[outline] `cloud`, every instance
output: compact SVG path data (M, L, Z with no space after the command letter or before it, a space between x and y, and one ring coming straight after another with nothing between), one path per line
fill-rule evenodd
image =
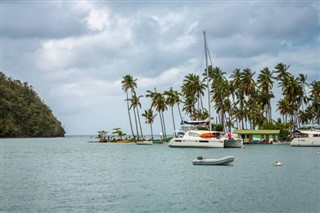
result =
M86 22L89 29L95 31L99 31L105 29L105 27L109 26L110 25L109 18L109 11L107 7L102 7L104 8L99 7L99 8L94 5L93 3L89 2L80 2L79 4L75 4L75 6L74 8L81 10L79 11L84 11L89 14L83 20Z
M72 4L64 4L62 5L55 1L51 2L22 2L7 1L1 2L2 8L2 36L18 39L23 38L23 39L30 38L62 38L70 36L79 36L87 31L85 24L80 21L86 14L77 12L71 8Z
M138 94L145 95L146 90L156 89L161 92L170 88L180 89L184 76L190 73L200 74L204 71L203 33L205 29L213 67L218 66L229 75L236 68L250 68L256 72L268 66L271 70L279 62L290 64L290 71L295 74L302 72L308 74L308 81L319 80L319 1L297 2L272 2L267 1L231 2L212 1L208 2L195 1L155 2L77 1L29 2L7 1L2 3L2 69L8 76L29 82L65 125L69 134L79 134L94 133L101 128L109 130L115 127L122 127L127 133L129 128L126 114L125 95L121 89L121 82L123 75L130 74L138 79ZM143 109L150 107L150 100L143 98ZM155 124L155 132L159 132L159 124ZM167 128L172 128L170 121ZM168 120L171 115L165 115Z

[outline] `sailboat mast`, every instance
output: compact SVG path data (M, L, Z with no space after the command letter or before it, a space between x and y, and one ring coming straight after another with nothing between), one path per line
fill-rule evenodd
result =
M208 55L207 51L208 51L207 47L206 38L206 33L207 32L203 31L204 37L204 41L205 55L206 67L207 81L208 97L208 106L209 122L209 128L210 132L212 130L211 125L211 114L210 97L210 92L209 81L209 77L208 60Z

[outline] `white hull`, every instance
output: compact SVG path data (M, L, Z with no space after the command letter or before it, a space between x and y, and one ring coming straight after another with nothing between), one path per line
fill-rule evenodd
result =
M293 146L300 147L298 146L305 147L320 147L320 125L306 125L306 126L300 129L296 132L294 133L294 137L292 141L291 142L291 146Z
M234 157L232 156L227 156L222 158L216 159L208 159L202 158L204 159L199 159L199 156L198 159L193 160L193 165L229 165L234 161Z
M151 145L154 143L151 141L143 141L139 142L136 142L137 145Z
M227 139L225 140L224 141L224 148L242 148L243 146L243 140L241 139Z
M298 147L320 147L320 137L309 137L307 138L294 138L291 143L291 146Z
M202 148L200 147L207 148L224 148L224 141L223 139L209 138L211 139L198 138L200 139L193 138L195 139L189 138L185 138L187 139L181 138L174 138L169 142L168 146L173 147L193 147Z

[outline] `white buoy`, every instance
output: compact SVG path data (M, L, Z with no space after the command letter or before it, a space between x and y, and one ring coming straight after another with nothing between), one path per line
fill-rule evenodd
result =
M282 166L281 162L277 161L274 163L274 166Z

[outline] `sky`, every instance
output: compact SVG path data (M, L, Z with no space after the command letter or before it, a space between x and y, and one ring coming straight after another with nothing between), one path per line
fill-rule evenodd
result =
M8 76L23 82L28 82L52 111L65 128L67 135L76 135L97 134L98 129L112 132L112 128L120 128L127 134L131 134L124 93L121 88L121 79L129 73L137 80L137 94L145 96L147 91L156 88L158 93L172 88L180 91L184 77L190 73L201 74L205 68L203 31L206 31L207 42L210 53L212 66L222 68L228 78L235 68L243 69L248 68L257 73L267 66L271 71L279 62L290 65L289 72L295 75L302 73L308 75L308 82L320 79L320 1L244 1L191 1L143 1L132 0L122 1L57 1L23 0L17 1L1 0L1 59L0 70ZM167 132L174 132L169 110L165 114ZM150 107L150 100L142 96L140 113ZM154 133L159 135L161 127L157 116L154 125ZM141 117L144 134L150 134L150 128ZM277 98L281 91L275 88ZM179 113L175 108L176 121Z

